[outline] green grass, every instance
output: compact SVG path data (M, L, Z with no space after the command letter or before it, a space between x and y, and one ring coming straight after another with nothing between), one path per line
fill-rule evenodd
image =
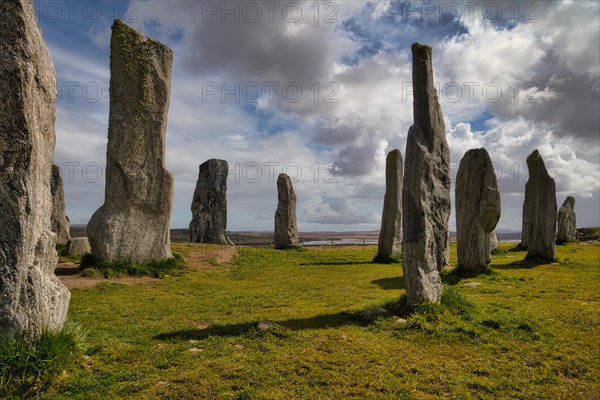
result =
M80 257L73 255L65 256L64 253L66 249L66 244L57 244L56 247L60 262L69 262L78 263L81 261L81 257Z
M508 254L508 250L504 249L500 248L502 247L498 247L494 249L491 252L492 255L504 255Z
M321 247L289 252L257 248L238 248L239 254L231 265L215 265L212 270L183 269L184 273L151 284L131 286L104 283L90 289L73 290L69 318L89 330L86 342L86 361L66 371L63 378L43 390L38 397L46 399L425 399L449 398L468 399L595 399L600 392L600 245L569 244L558 246L558 263L546 264L524 261L525 251L507 251L510 246L502 244L503 253L493 257L489 272L468 279L449 271L442 274L445 286L440 304L406 309L401 264L372 264L377 247ZM387 309L389 313L367 321L360 311L379 306ZM282 326L268 331L256 330L257 321L271 321ZM451 263L456 266L456 248L452 247ZM474 281L481 284L472 288L463 284ZM200 247L192 245L184 255Z
M0 399L17 399L31 397L53 385L60 385L64 370L75 368L77 359L81 354L81 348L85 336L77 325L68 324L59 332L44 332L33 344L23 340L14 340L0 337Z
M89 277L103 277L108 278L126 276L149 276L161 278L167 274L171 274L177 272L186 264L185 260L179 253L173 252L173 258L145 263L138 263L125 260L104 260L98 261L90 254L83 256L79 267L83 275Z

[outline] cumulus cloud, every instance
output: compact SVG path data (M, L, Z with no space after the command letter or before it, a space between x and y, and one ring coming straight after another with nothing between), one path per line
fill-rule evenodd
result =
M377 216L373 213L360 214L355 208L350 205L349 199L342 197L337 197L324 192L321 196L321 201L306 213L305 219L309 223L337 225L346 225L350 226L354 225L367 224L371 225L377 221Z
M469 124L458 123L451 127L448 133L448 138L453 166L452 170L455 177L460 159L469 148L486 148L494 165L502 200L503 216L499 225L501 229L520 229L521 208L524 197L524 187L528 177L526 158L534 149L538 149L550 174L555 179L557 190L557 202L562 203L562 199L568 195L572 195L579 199L593 199L597 205L600 188L600 172L596 164L579 157L570 138L556 138L551 133L537 130L531 122L520 118L510 122L499 124L484 134L472 132ZM597 218L598 209L588 209L586 213ZM455 226L454 216L451 217L451 226Z
M598 147L600 97L599 6L597 2L575 2L481 1L470 11L465 4L423 1L391 1L314 2L310 1L281 2L272 12L259 1L261 18L248 2L139 1L136 27L170 45L176 52L167 138L167 166L176 175L173 226L186 226L190 217L189 207L199 164L209 158L223 158L230 162L229 217L231 229L272 229L272 215L276 206L276 189L270 171L280 173L286 165L299 165L302 175L294 184L299 198L298 218L301 230L321 230L330 227L378 229L385 181L385 155L395 147L404 151L407 132L412 122L411 69L410 44L416 40L433 45L435 73L455 172L462 156L469 148L486 147L496 165L503 198L501 228L520 229L520 212L526 175L525 158L537 147L556 181L559 195L575 194L586 218L599 224ZM51 37L51 49L60 78L101 82L106 96L98 103L59 104L57 158L61 162L78 156L82 161L104 163L108 101L108 63L107 48L102 57L80 56ZM82 182L66 187L68 212L83 220L94 211L104 184L97 184L92 191ZM97 50L107 45L108 23L82 28L82 34L89 42L85 47ZM257 164L262 170L261 180L247 176ZM290 98L299 87L301 98ZM253 96L258 86L261 95Z
M521 117L533 122L558 137L574 137L580 140L581 147L598 143L600 98L600 51L597 47L600 31L596 22L600 8L597 2L535 2L535 22L519 23L511 29L500 29L496 24L476 17L472 22L464 15L461 20L467 29L466 33L446 39L439 45L440 52L436 66L444 82L456 82L464 88L469 81L474 93L474 101L463 101L447 106L451 110L467 107L476 108L475 104L481 104L496 117L506 121Z

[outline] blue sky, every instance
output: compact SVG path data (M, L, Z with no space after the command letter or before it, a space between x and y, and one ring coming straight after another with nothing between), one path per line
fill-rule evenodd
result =
M57 71L61 94L57 108L55 162L62 167L68 216L73 223L85 223L104 200L104 168L107 137L110 27L115 16L174 49L174 61L167 140L167 167L176 177L172 227L187 227L191 218L190 207L199 164L212 157L229 161L229 230L272 230L276 202L276 176L285 171L293 178L298 198L298 222L301 230L379 230L384 189L386 153L397 147L404 152L412 115L410 44L417 41L433 46L433 65L455 172L462 155L470 148L485 147L496 165L502 199L502 215L498 229L520 229L527 155L538 148L556 182L559 207L567 195L575 196L579 226L600 225L600 50L600 7L596 1L486 1L474 2L394 1L279 1L267 6L263 2L111 1L39 1L36 10Z

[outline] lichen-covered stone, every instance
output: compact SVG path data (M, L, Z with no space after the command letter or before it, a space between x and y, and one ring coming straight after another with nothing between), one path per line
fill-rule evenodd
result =
M527 258L534 258L552 261L556 258L556 227L557 211L555 189L555 183L548 173L542 158L538 150L534 150L527 158L529 177L525 187L525 197L523 210L522 246L528 249Z
M216 159L210 159L199 166L199 174L191 205L192 217L189 227L190 241L194 243L207 243L225 245L234 245L226 235L227 217L227 177L229 173L228 161Z
M484 271L491 260L490 235L494 230L501 214L500 196L497 185L497 180L491 160L486 150L482 148L468 150L460 162L457 174L455 193L456 209L457 243L458 264L464 270L473 273L479 273Z
M55 118L57 87L55 70L36 18L33 0L1 0L0 5L0 335L15 338L35 339L45 330L56 330L62 327L66 319L70 297L70 293L54 274L58 259L55 247L56 235L52 230L51 221L52 208L51 183L52 173L51 169L55 142Z
M378 252L374 260L380 262L389 262L401 254L402 204L403 164L402 155L400 150L396 149L389 152L386 159L386 190L384 198L384 202L381 226L378 243Z
M563 243L577 240L576 215L574 210L575 206L575 200L572 196L568 196L558 211L558 228L557 243Z
M414 123L409 130L405 155L403 191L403 252L403 265L405 286L409 305L424 302L439 302L442 287L439 272L449 261L449 236L448 225L450 214L450 153L446 138L443 117L434 85L431 57L432 53L431 47L415 43L412 47L413 63Z
M287 174L282 173L278 177L277 183L278 195L278 204L274 220L275 229L274 232L274 245L276 249L284 249L293 246L298 245L298 228L296 214L296 195L291 180Z
M171 81L172 51L166 46L141 34L121 21L116 19L112 27L111 52L110 108L108 138L106 173L105 202L92 217L86 229L94 257L101 259L143 262L171 258L169 225L172 207L173 187L173 177L165 167L165 142Z
M57 234L57 244L66 244L70 237L69 231L70 229L69 219L65 214L65 206L63 180L61 176L60 169L56 164L52 164L52 169L51 192L53 202L52 217L52 231Z

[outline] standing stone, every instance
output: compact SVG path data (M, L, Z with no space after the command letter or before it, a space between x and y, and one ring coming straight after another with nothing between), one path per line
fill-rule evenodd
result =
M572 196L568 196L565 200L563 204L560 208L558 214L558 230L557 243L563 243L577 240L576 219L576 215L574 210L575 206L575 200Z
M382 216L382 221L378 244L378 252L375 258L376 262L389 262L393 260L393 257L400 255L401 249L402 195L403 173L403 162L400 150L396 149L388 153L386 160L386 190L384 198L384 204Z
M281 173L278 178L277 182L278 196L278 206L275 215L275 220L274 243L276 249L284 249L298 244L298 230L296 214L296 205L297 199L290 179L287 174Z
M449 236L448 225L450 214L450 153L446 138L442 112L434 86L432 66L432 48L415 42L412 46L413 63L414 123L409 130L405 155L405 170L403 186L403 265L405 286L409 305L424 302L439 302L442 287L439 272L449 261Z
M52 231L57 234L57 244L66 244L70 238L69 232L70 228L69 220L65 213L64 189L60 169L56 164L52 164L52 169L51 192L53 204L52 215Z
M555 182L549 175L539 151L535 149L527 158L529 177L525 187L525 199L523 209L522 246L528 248L527 258L537 258L547 260L554 260L556 256L555 240L556 236L556 225L557 211L555 189Z
M112 27L111 52L110 108L108 138L106 173L105 202L92 217L87 227L87 231L93 255L98 259L123 260L138 262L167 259L171 257L169 224L172 206L173 188L173 177L165 167L165 143L171 79L172 52L170 48L141 34L121 21L116 19Z
M191 207L192 217L189 227L190 241L194 243L207 243L225 245L234 245L226 235L227 217L227 201L226 197L227 187L227 178L229 171L227 160L210 159L199 166L199 174L195 190Z
M35 339L43 330L57 330L63 326L67 315L70 293L54 274L58 259L55 247L56 237L51 225L52 202L51 189L51 170L55 140L55 118L57 87L55 70L36 18L33 0L1 0L0 5L0 235L0 335L15 338Z
M495 230L490 233L490 243L489 241L490 250L491 252L495 251L498 247L499 243L497 235Z
M491 259L490 237L496 226L501 214L500 195L498 190L496 177L492 163L487 151L483 148L468 150L460 162L458 170L455 193L456 207L457 241L458 266L470 273L480 273L486 269Z
M87 254L91 252L91 248L87 237L78 237L76 238L70 238L65 247L63 254L65 256L71 256L82 257Z

